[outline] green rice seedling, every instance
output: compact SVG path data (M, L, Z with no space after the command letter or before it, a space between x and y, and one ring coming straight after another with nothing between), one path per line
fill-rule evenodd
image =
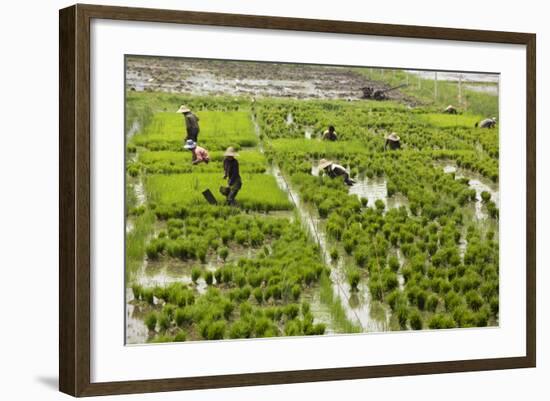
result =
M372 280L372 278L368 285L371 295L375 300L382 301L384 292L383 289L383 285L381 281L379 280Z
M292 298L295 302L296 301L300 298L301 292L302 290L300 285L296 284L294 285L293 285L291 289Z
M206 270L203 275L206 283L207 285L211 285L213 284L214 276L212 272L213 271Z
M134 298L134 299L139 300L142 298L143 289L141 285L137 284L133 284L132 287L132 291Z
M221 268L222 278L221 276L222 282L227 284L231 282L233 277L233 269L228 266Z
M338 249L336 247L332 247L334 248L331 248L330 253L331 260L336 261L338 260L339 254Z
M185 308L178 308L175 312L174 320L175 320L177 326L179 327L183 327L191 323L193 318L192 311L192 310L193 309L184 307Z
M174 341L177 342L183 342L187 340L187 335L186 331L182 330L178 330L177 334L174 337Z
M221 321L207 322L206 327L201 331L204 339L211 340L220 340L224 338L226 330L226 322L222 320Z
M150 305L154 305L154 297L153 290L149 288L142 288L141 295L143 300L145 301Z
M415 308L414 308L410 311L409 316L409 321L410 325L413 330L422 330L423 328L423 321L422 316L419 310Z
M258 287L253 290L253 295L258 304L262 304L264 300L264 296L263 291L261 288Z
M171 324L171 319L169 315L163 312L158 315L158 324L161 331L165 331L169 329Z
M349 269L347 276L348 282L350 286L352 291L357 291L358 289L358 285L360 281L361 277L361 275L358 269Z
M298 315L300 311L300 309L299 305L295 304L289 304L284 307L283 312L286 317L290 320L295 319Z
M404 304L398 304L396 309L395 312L398 319L399 324L402 329L405 329L407 325L407 322L409 318L409 308Z
M382 211L386 208L385 204L382 200L378 199L375 202L375 206L377 210Z
M304 316L310 313L311 309L311 306L309 302L305 301L303 301L301 307L302 315L304 315Z
M174 319L176 310L176 306L172 304L165 304L162 309L162 313L167 316L170 321Z
M491 195L490 193L486 191L482 191L481 193L481 197L483 202L486 203L491 200Z
M196 283L200 277L201 277L202 273L201 269L198 267L194 267L191 272L191 277L193 282Z
M252 337L253 331L253 327L249 321L241 319L233 323L229 329L229 338L235 339L242 338L248 338Z
M368 261L369 257L369 249L365 246L360 246L355 250L354 255L355 261L359 267L360 267L364 268L366 265Z
M388 265L392 271L396 272L398 271L400 266L398 258L395 256L390 256L388 260Z
M426 300L426 308L428 311L435 312L439 304L439 299L437 295L434 294L430 294Z
M302 335L303 331L302 330L302 324L300 320L298 319L294 319L286 322L284 329L284 332L286 336L297 336Z
M144 320L144 322L149 331L154 331L156 327L158 318L158 316L156 312L149 312L151 313L147 314Z
M217 285L218 284L222 283L222 268L219 268L214 271L214 277Z
M259 338L264 337L266 332L271 328L273 327L273 323L272 322L268 317L263 316L256 319L255 324L254 330L255 332L255 336Z
M393 271L389 269L385 269L382 274L382 280L384 291L387 292L392 290L398 287L399 284L397 274L393 272Z
M456 324L452 316L445 314L434 314L430 319L428 323L428 327L431 329L444 329L455 328Z
M159 334L161 335L157 335L152 339L149 341L152 343L167 343L172 342L174 341L174 337L171 336L166 334Z
M468 305L472 310L477 311L480 309L484 302L482 297L481 297L477 291L471 290L466 293L465 298Z
M244 302L240 305L239 312L241 317L245 317L251 314L253 310L252 305L248 302Z

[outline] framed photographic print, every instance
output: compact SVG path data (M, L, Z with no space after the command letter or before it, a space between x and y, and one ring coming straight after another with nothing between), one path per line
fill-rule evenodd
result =
M115 394L534 367L536 359L535 268L535 34L83 5L60 10L60 391L76 396Z

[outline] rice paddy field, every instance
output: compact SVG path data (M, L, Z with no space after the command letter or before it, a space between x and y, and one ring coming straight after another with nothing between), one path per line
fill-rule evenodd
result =
M498 97L477 92L470 94L473 106L455 115L444 114L439 104L407 103L413 92L383 102L337 98L262 96L187 93L153 89L139 91L127 89L126 204L126 343L131 344L289 336L327 335L391 331L485 327L499 325L499 130L474 128L475 123L486 117L486 110L498 105ZM237 149L243 185L235 207L226 206L217 189L223 184L223 151L230 145ZM192 166L190 152L184 149L185 125L181 114L174 113L182 103L188 105L200 119L199 145L209 149L211 162ZM316 168L323 157L346 167L356 183L348 188L340 178L331 179ZM400 135L403 149L384 152L384 140L391 131ZM334 143L320 140L328 125L335 125L339 140ZM220 204L209 205L201 193L210 188Z

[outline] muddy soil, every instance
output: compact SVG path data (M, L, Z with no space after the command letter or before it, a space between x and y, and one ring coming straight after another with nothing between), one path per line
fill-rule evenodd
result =
M194 59L156 58L134 56L127 59L126 84L128 90L143 91L156 91L197 95L223 95L271 97L336 99L359 100L362 93L360 88L370 86L380 90L389 88L385 83L369 80L359 72L357 68L313 65L228 61ZM412 102L397 90L388 93L389 100Z

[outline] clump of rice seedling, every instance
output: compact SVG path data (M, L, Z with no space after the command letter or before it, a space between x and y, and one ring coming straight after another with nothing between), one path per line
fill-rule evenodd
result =
M382 274L382 280L384 288L384 291L390 291L398 287L398 281L397 274L390 270L386 269Z
M174 318L176 309L176 306L175 306L171 304L165 304L163 307L162 312L171 320Z
M335 247L334 247L330 250L330 254L331 260L335 261L338 260L339 254L338 249Z
M212 322L208 321L201 324L200 331L203 338L209 340L219 340L223 339L225 334L226 328L226 322L222 320Z
M456 324L452 316L445 314L437 314L433 316L432 317L429 322L428 325L430 329L442 329L455 328Z
M385 209L385 204L382 200L378 199L375 202L375 206L377 210L382 211Z
M204 273L204 278L207 285L212 285L213 283L214 276L212 272L208 270L207 269Z
M379 280L372 280L372 278L368 285L370 293L373 298L374 299L380 301L383 299L383 285L381 281Z
M367 247L365 246L360 246L355 250L354 254L355 260L358 266L364 268L366 265L368 261L369 251Z
M352 291L357 291L359 282L360 282L361 276L360 272L356 269L350 269L347 274L348 282L350 285Z
M482 297L481 297L477 291L473 290L472 290L468 292L467 292L465 296L466 301L468 305L472 310L477 311L480 309L484 302Z
M400 266L398 258L395 256L390 256L388 261L388 265L390 269L394 272L396 272L398 271Z
M229 249L226 247L220 247L218 251L218 256L225 262L229 254Z
M158 318L156 312L150 312L150 313L146 315L144 322L149 331L153 331L155 330Z
M191 277L193 282L196 283L201 276L202 274L201 269L197 267L194 267L191 272Z
M140 300L142 295L142 291L143 289L141 285L137 284L133 284L132 287L132 289L133 295L136 300Z
M414 308L410 311L409 317L410 327L414 330L422 330L423 326L423 322L421 314L418 309Z
M292 297L295 301L298 300L301 294L301 289L300 285L296 284L292 286L291 291Z
M149 341L152 343L164 343L173 342L174 340L175 339L171 336L166 334L156 335L152 340Z
M303 301L301 306L302 310L302 315L304 315L304 316L310 313L311 309L311 305L307 301Z
M300 311L300 307L296 304L289 304L284 307L283 312L288 319L290 320L295 319L298 315Z
M302 334L302 325L301 321L297 319L292 319L294 320L290 320L285 324L284 331L285 335L288 336L297 336Z
M263 290L259 287L258 287L253 290L253 295L256 300L259 304L263 303L264 298L263 295Z
M481 197L483 202L486 203L491 200L491 195L490 193L486 191L482 191L481 193Z
M192 321L192 310L189 308L178 308L175 313L174 319L177 325L177 326L182 327L188 324Z
M216 284L220 284L222 281L222 268L218 268L214 273L214 277L216 281Z
M426 301L426 309L427 309L432 312L435 312L439 304L439 299L436 294L433 294L429 295Z
M402 303L398 304L396 309L395 312L396 314L401 328L406 328L407 322L409 318L409 309L406 304Z
M167 313L160 313L158 319L158 324L161 331L165 331L169 329L170 328L171 320Z
M174 341L177 342L182 342L186 341L187 337L187 333L183 330L179 330L175 336L174 337Z
M229 338L235 339L240 338L251 338L253 330L252 326L249 321L243 320L241 319L232 324L229 330Z

